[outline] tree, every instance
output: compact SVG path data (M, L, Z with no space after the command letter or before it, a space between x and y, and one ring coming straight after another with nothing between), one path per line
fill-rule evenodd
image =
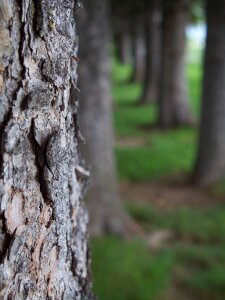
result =
M145 71L145 67L146 47L145 40L144 25L143 16L139 15L134 17L135 20L132 25L132 38L133 60L132 58L133 63L133 67L132 71L131 80L132 82L139 81L143 81Z
M90 230L93 235L101 235L107 232L122 235L127 231L127 217L122 209L122 205L119 199L113 148L114 146L114 137L112 123L112 101L110 81L109 45L111 36L110 32L109 23L108 4L106 0L96 0L95 2L87 0L84 4L84 8L80 16L79 33L80 31L80 58L81 62L79 70L80 105L80 120L81 132L87 142L82 149L87 163L90 164L93 181L92 185L87 196L87 201L90 217Z
M87 224L87 214L81 202L82 194L82 172L77 150L78 144L76 102L70 95L76 91L76 67L77 37L75 33L74 10L78 4L73 1L52 0L32 1L3 0L0 5L1 40L0 47L0 79L1 99L0 106L1 140L1 178L0 182L1 200L0 229L0 299L92 299L91 286L88 269L88 256L86 230Z
M147 2L146 12L147 10L145 25L146 54L146 63L144 79L143 91L140 102L142 103L146 103L158 100L160 67L161 55L161 0L152 0Z
M131 41L129 21L123 20L125 19L121 20L120 18L117 18L116 22L115 20L114 33L114 38L116 46L116 53L119 60L122 64L126 64L130 63L131 59Z
M160 106L158 120L159 126L164 128L168 127L184 125L190 125L193 121L188 102L187 85L185 78L185 30L188 18L189 6L190 0L163 0L163 6L162 45L162 61L160 86L159 105Z
M225 80L225 59L224 55L225 51L225 38L224 34L225 30L225 1L216 0L212 1L207 0L207 23L208 27L204 65L203 93L202 102L202 114L198 147L198 152L194 175L196 183L203 185L207 185L212 183L224 176L225 172L225 144L224 140L225 122L225 88L224 84Z
M133 68L132 72L131 81L142 81L144 76L145 66L145 50L144 27L144 19L146 2L147 0L135 1L137 0L122 0L124 1L116 0L111 0L113 27L116 32L123 32L126 28L126 32L130 32L131 37L132 59Z

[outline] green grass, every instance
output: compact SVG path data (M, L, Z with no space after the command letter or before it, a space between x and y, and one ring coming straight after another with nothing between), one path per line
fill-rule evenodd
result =
M173 273L173 277L182 288L191 290L197 297L203 296L204 299L224 299L225 291L225 236L225 206L221 206L209 209L195 209L187 208L171 210L163 213L155 209L150 205L142 205L127 203L127 209L130 215L148 231L163 229L171 230L174 234L176 242L168 246L164 247L164 251L168 255L172 253L174 258L172 267ZM210 294L212 298L207 298Z
M141 91L141 86L138 82L134 84L129 82L131 74L130 66L123 66L114 61L113 74L113 97L115 101L115 112L114 119L116 136L120 138L127 137L135 138L140 137L145 141L146 146L126 147L116 147L116 153L119 177L121 180L140 181L146 181L176 174L191 172L195 158L196 148L197 132L196 128L185 128L169 130L164 132L157 130L143 130L143 126L149 126L154 125L157 119L157 104L138 106L137 104ZM187 74L190 99L190 106L197 122L199 114L200 106L199 102L200 96L201 69L199 63L188 63Z
M186 293L191 292L193 299L197 299L222 300L225 294L225 234L225 206L221 206L209 209L178 209L162 212L154 208L149 204L135 204L127 203L126 208L130 215L149 232L166 228L174 232L175 241L162 247L161 250L155 251L149 249L142 240L126 241L111 237L92 240L93 268L95 293L96 292L100 299L115 300L147 300L160 299L160 295L168 292L172 282L181 293Z
M144 228L149 231L159 229L170 229L176 234L177 238L183 241L191 242L194 241L200 243L225 243L225 206L219 206L211 209L189 208L184 208L174 209L167 212L160 212L150 206L152 205L139 205L131 203L127 203L127 209L130 215L136 220L141 223Z
M200 87L201 87L202 78L202 74L201 69L202 64L201 62L197 62L193 63L193 62L188 64L187 73L188 84L189 90L189 94L191 107L194 117L196 117L196 119L198 119L200 114L200 105L201 91Z
M199 299L220 300L224 299L225 291L225 274L224 270L225 266L225 245L223 245L198 246L186 247L186 249L174 249L173 253L177 252L177 256L176 269L179 265L179 271L176 275L179 276L179 282L187 289L191 290L194 295Z
M164 132L150 132L146 138L147 147L125 148L117 148L116 153L119 176L120 180L141 181L146 181L183 173L191 172L192 166L194 160L196 133L191 129L184 129L179 131L176 130Z
M169 285L171 273L171 267L173 263L173 255L170 253L159 252L158 254L153 256L141 240L137 240L130 242L122 241L118 239L110 237L108 237L102 240L92 240L93 266L95 292L96 292L100 299L115 300L126 300L130 299L135 300L145 300L154 299L163 289Z
M209 190L212 194L216 196L223 197L225 196L225 178L222 178L218 183L212 186Z

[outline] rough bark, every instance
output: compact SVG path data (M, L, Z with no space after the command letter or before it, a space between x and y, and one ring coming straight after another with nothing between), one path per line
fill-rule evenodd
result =
M148 2L145 28L146 52L145 72L144 79L143 91L140 102L142 104L147 103L158 100L159 86L160 65L161 57L161 18L162 20L161 13L161 0L152 0Z
M87 223L87 214L81 202L82 190L81 171L77 148L78 144L76 116L76 101L70 95L76 91L76 65L77 39L75 31L74 13L78 4L73 1L53 0L32 1L28 0L0 0L0 71L0 120L1 128L0 227L0 299L88 299L92 299L90 281L88 271L88 256L86 231Z
M133 68L131 77L131 81L134 82L138 81L142 81L144 77L145 67L145 61L146 49L144 33L144 23L142 18L138 17L136 17L133 22L132 35L132 43L133 55L132 53Z
M158 122L160 127L169 127L185 125L189 125L193 122L189 107L187 91L187 84L185 76L185 45L186 39L185 34L185 30L188 18L189 6L190 0L163 0L163 7L162 50L162 61L160 81L160 91L159 100L160 104Z
M198 149L197 162L195 168L195 179L198 184L205 185L213 183L225 175L225 143L224 139L225 125L225 56L224 57L225 49L225 1L216 0L212 1L207 0L207 18L208 28L204 66L203 94L202 101L202 114L200 130L200 135Z
M84 8L80 15L79 21L80 43L80 57L81 63L79 67L79 87L81 91L79 96L80 100L80 121L81 131L87 143L82 147L82 151L87 162L90 166L93 180L92 184L87 195L87 202L90 218L90 231L92 235L101 235L107 232L115 234L123 234L127 229L125 225L127 218L124 213L119 199L113 148L114 146L114 137L112 123L112 102L110 82L110 72L109 55L108 51L110 40L110 33L108 19L108 4L106 0L96 0L95 2L87 0L84 4Z

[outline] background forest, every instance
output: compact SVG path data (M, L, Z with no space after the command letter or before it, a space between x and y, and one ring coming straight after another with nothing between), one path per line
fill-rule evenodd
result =
M87 199L90 215L92 262L94 289L99 299L116 300L152 300L225 299L225 190L224 183L225 149L225 92L224 88L225 72L225 1L187 1L187 0L112 1L110 14L105 0L99 0L94 4L84 1L84 7L80 14L80 113L81 132L87 141L82 150L93 175L93 180ZM113 146L115 134L115 149Z

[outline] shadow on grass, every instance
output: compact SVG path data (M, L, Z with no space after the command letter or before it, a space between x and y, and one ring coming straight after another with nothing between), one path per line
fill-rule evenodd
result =
M181 125L183 126L175 125L169 127L165 127L161 126L158 122L153 122L155 123L147 123L149 124L144 123L138 126L138 129L142 130L146 132L152 132L150 131L158 132L162 131L163 132L173 132L177 130L178 131L188 129L196 129L198 126L197 122L191 124Z
M131 108L140 107L139 104L138 106L136 101L130 101L130 99L126 99L122 101L123 102L117 103L115 100L114 103L114 108L120 108L118 109L122 108L120 109L127 108Z

